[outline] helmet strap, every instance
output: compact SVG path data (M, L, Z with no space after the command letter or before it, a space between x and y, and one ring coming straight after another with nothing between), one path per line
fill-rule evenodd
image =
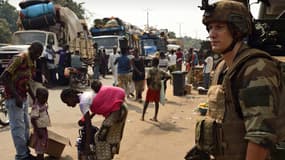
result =
M239 39L240 36L238 32L236 32L235 28L234 30L235 26L233 24L229 23L227 24L233 38L232 42L231 43L225 50L220 53L222 54L226 54L228 52L232 51L234 48Z
M228 46L230 47L228 47L223 51L220 53L224 55L225 54L233 50L235 46L238 41L239 40L233 39L232 43Z

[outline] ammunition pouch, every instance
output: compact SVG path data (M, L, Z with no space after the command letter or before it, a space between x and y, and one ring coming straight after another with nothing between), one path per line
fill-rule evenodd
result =
M195 146L186 154L187 155L183 158L186 160L210 160L210 155L203 151L197 148L199 147Z
M195 141L197 148L210 154L213 155L221 154L223 152L222 139L222 129L221 124L216 122L215 120L209 119L204 119L197 122L195 130Z

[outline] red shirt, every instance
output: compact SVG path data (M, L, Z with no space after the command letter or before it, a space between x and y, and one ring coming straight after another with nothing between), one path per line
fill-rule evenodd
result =
M183 53L181 51L177 51L176 54L177 60L177 64L182 64Z
M125 91L122 89L118 87L108 86L102 86L99 91L94 98L91 106L90 109L93 113L103 115L104 117L108 117L112 112L119 110L121 106L124 101L125 97Z

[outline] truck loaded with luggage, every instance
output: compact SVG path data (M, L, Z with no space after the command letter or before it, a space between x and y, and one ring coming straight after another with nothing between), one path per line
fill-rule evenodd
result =
M68 8L54 3L50 0L26 0L19 3L20 8L17 22L18 30L13 35L11 44L0 48L0 71L4 70L7 66L12 56L26 50L33 41L39 41L44 46L44 50L42 56L43 57L48 45L52 45L51 46L55 53L61 49L65 46L69 46L69 51L72 53L78 52L80 56L82 61L88 65L91 65L93 61L93 45L92 38L89 34L87 25L84 20L80 20L73 11ZM59 55L55 54L53 61L54 65L57 66L59 59Z

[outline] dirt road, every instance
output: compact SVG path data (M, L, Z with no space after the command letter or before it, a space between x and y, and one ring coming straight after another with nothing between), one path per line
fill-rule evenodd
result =
M172 87L170 84L166 94L167 102L164 106L160 106L158 117L159 122L153 122L148 119L153 118L154 110L154 105L150 104L145 117L145 121L140 120L143 104L129 99L127 102L129 111L119 155L115 156L114 160L182 160L189 149L190 149L194 142L194 128L196 120L199 116L197 112L193 112L198 104L205 101L206 96L199 95L193 90L191 95L180 97L173 96ZM60 100L60 92L62 88L56 88L54 89L50 89L49 106L50 106L49 111L51 117L52 125L49 129L70 139L72 146L66 146L60 159L61 160L77 160L77 151L75 146L75 142L78 135L78 129L77 122L81 116L79 108L67 108ZM0 128L0 160L13 160L14 158L15 150L13 145L9 127ZM99 116L95 116L92 123L98 126L102 123L103 117ZM102 80L104 85L109 85L113 82L109 76L108 79Z

